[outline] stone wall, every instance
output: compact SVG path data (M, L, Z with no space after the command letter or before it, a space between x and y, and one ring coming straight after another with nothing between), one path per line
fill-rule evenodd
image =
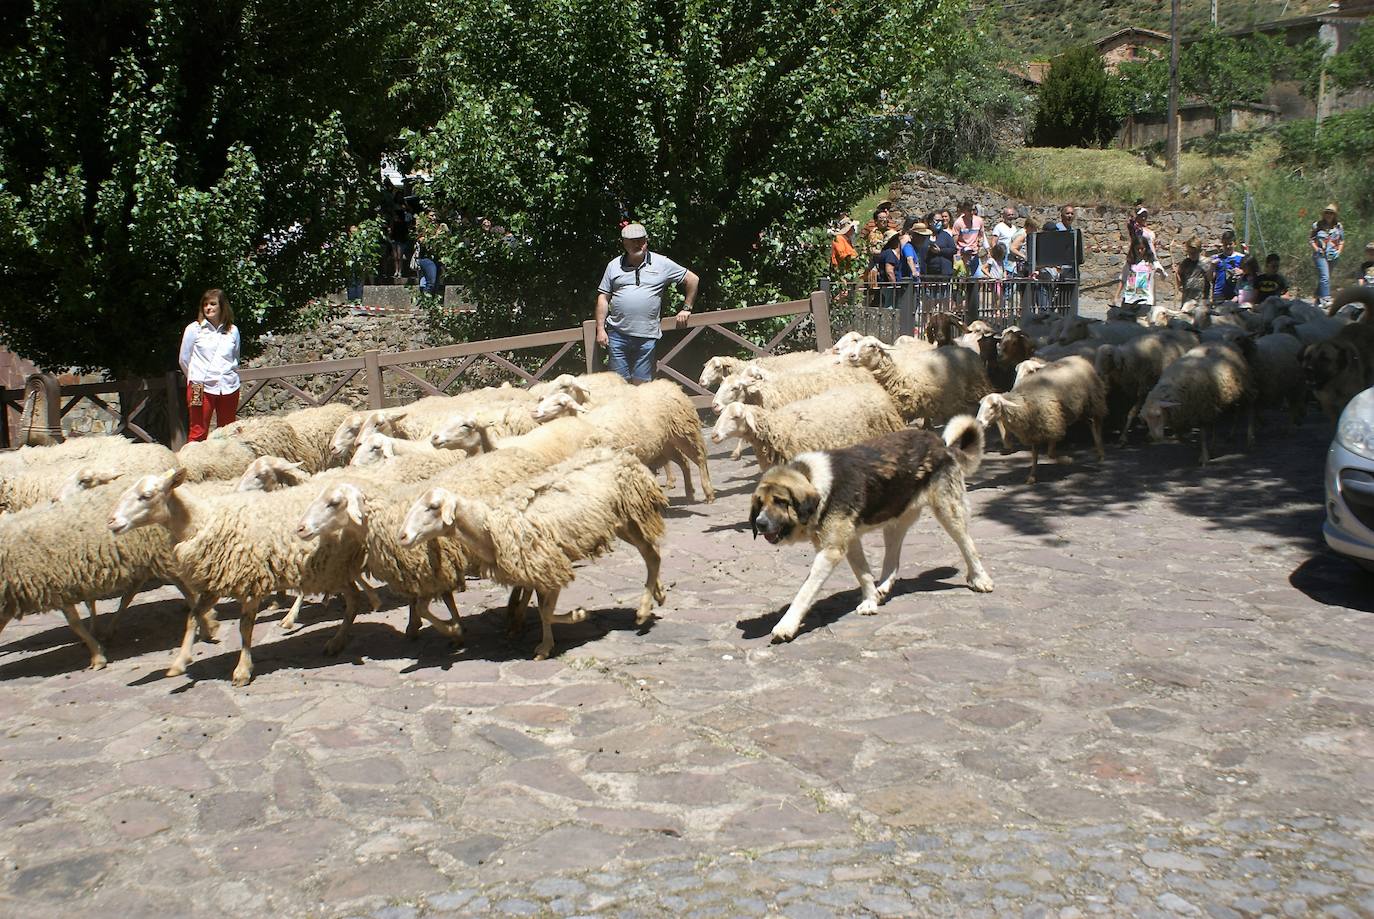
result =
M942 207L957 213L957 203L966 198L973 200L991 228L1001 208L1009 203L1016 207L1021 217L1032 215L1044 225L1058 218L1059 202L1028 202L1015 199L994 190L962 183L951 177L932 170L915 170L904 174L890 186L889 197L900 211L910 214L923 214ZM1084 235L1085 260L1082 275L1084 290L1100 298L1110 296L1121 272L1128 243L1126 227L1128 208L1071 202L1077 209L1076 224ZM1151 227L1156 233L1157 255L1167 268L1183 256L1183 243L1195 233L1207 241L1216 241L1223 229L1234 226L1233 212L1222 210L1164 210L1151 212ZM1160 294L1172 294L1172 283L1161 285Z

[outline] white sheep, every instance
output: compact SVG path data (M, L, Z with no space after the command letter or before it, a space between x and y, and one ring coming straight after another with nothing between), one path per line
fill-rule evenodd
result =
M694 499L690 466L699 468L705 503L713 502L714 496L699 417L691 401L676 383L660 379L641 386L631 387L624 395L609 403L589 409L565 395L548 396L544 403L548 411L535 417L542 422L575 413L602 434L599 443L628 451L653 471L671 462L678 465L683 475L685 493L689 501Z
M106 527L106 520L122 489L117 483L78 492L59 504L47 504L0 517L0 619L0 632L10 620L55 609L62 610L71 629L89 650L91 669L102 669L107 661L105 650L93 632L95 601L133 596L150 580L175 581L171 544L165 532L147 532L127 540L115 540ZM76 609L78 603L86 603L92 611L89 631ZM205 622L206 636L213 634L214 628Z
M170 533L177 577L200 596L188 620L182 643L168 671L169 676L181 675L191 660L196 622L217 598L228 597L241 601L239 624L242 648L233 676L234 686L245 686L252 678L252 636L258 610L264 598L283 591L344 595L346 620L355 615L358 598L356 585L363 568L364 546L358 539L344 538L305 543L296 536L297 521L315 496L310 488L300 487L259 494L237 494L216 498L200 498L177 488L186 481L184 469L177 469L145 477L122 494L109 519L109 530L118 535L158 524ZM337 632L325 649L334 654L343 644Z
M731 402L742 402L772 408L777 408L790 402L816 395L838 386L863 384L872 380L871 375L862 370L848 366L831 364L822 369L776 375L766 370L761 378L747 372L735 375L722 382L713 402L713 408L718 412Z
M1122 393L1131 403L1120 436L1119 445L1126 445L1129 432L1149 393L1159 379L1164 369L1198 343L1197 336L1182 331L1160 330L1119 345L1100 345L1094 363L1098 375L1110 391Z
M761 367L782 372L802 370L807 368L823 366L827 363L827 356L817 352L804 351L773 355L761 355L751 359L744 359L728 356L714 356L707 361L699 378L700 385L707 389L715 389L729 375L741 372L747 367Z
M1292 425L1300 424L1305 414L1308 387L1300 360L1304 346L1295 336L1279 333L1272 333L1257 337L1250 362L1258 406L1280 406L1286 402L1289 410L1288 418Z
M535 402L555 393L565 393L572 396L580 403L599 402L620 392L630 385L623 377L613 372L598 372L575 376L571 374L561 374L547 382L533 385L528 388L529 395Z
M469 430L477 426L487 431L489 437L498 439L526 434L537 427L538 405L531 407L522 404L510 406L477 408L467 412L456 413L437 425L429 437L429 444L436 449L454 449L455 444L464 441ZM589 400L572 393L560 394L584 404Z
M497 405L532 404L535 400L528 390L515 387L489 387L452 396L430 396L402 407L376 410L367 415L357 435L358 442L372 433L381 433L398 438L412 440L427 440L436 428L455 414Z
M1004 394L992 393L984 397L979 406L977 420L985 426L995 422L1006 427L1015 437L1029 445L1032 453L1027 485L1036 482L1039 448L1046 444L1050 459L1055 459L1057 446L1073 423L1085 418L1089 422L1098 459L1103 461L1102 422L1106 412L1105 388L1090 362L1083 358L1074 356L1051 363L1029 377L1019 386Z
M0 479L0 512L11 512L47 503L57 499L74 474L81 469L95 464L135 475L165 470L176 464L176 457L170 450L159 444L138 443L122 438L101 438L101 447L83 457L55 458L51 461L28 463L19 471Z
M431 489L410 507L399 541L407 547L446 533L460 541L488 578L501 584L537 593L542 633L534 658L546 659L553 650L552 624L584 620L585 610L557 616L555 609L560 592L574 579L574 563L604 555L617 537L638 549L647 566L645 586L635 617L639 626L650 622L654 603L663 604L666 594L659 578L661 559L659 547L664 533L662 513L668 502L644 465L621 451L598 449L579 452L527 483L509 488L493 501L465 498L441 487Z
M1209 343L1194 347L1166 368L1159 381L1149 394L1143 412L1153 440L1162 441L1166 424L1180 434L1195 427L1199 428L1201 444L1200 462L1204 465L1210 461L1208 438L1218 417L1232 407L1245 411L1247 422L1246 446L1253 446L1254 384L1247 362L1240 348L1225 344ZM1249 344L1248 338L1237 342L1243 347Z
M904 420L909 423L922 418L927 425L943 423L954 416L966 412L991 390L984 364L978 355L965 348L945 347L923 352L894 352L874 337L866 337L846 356L849 364L867 369L892 398Z
M738 437L749 442L763 467L789 461L800 453L841 448L903 427L902 418L885 390L871 382L844 386L773 409L737 402L726 405L712 432L712 441L718 443L728 437Z
M332 436L339 427L354 411L347 405L339 402L297 410L272 418L290 428L296 436L285 444L280 446L254 442L255 451L263 455L275 455L301 464L305 471L313 474L330 466ZM254 417L240 420L218 429L210 435L211 439L228 438L253 441L240 435L239 431L251 431L266 418Z
M177 464L185 470L187 482L195 483L204 481L237 479L259 455L247 444L235 439L211 439L203 441L186 443L176 454Z

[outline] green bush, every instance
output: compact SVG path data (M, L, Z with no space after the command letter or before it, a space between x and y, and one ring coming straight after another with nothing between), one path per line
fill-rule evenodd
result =
M1116 112L1115 92L1102 60L1092 46L1081 46L1056 57L1038 95L1038 106L1030 136L1031 143L1036 146L1062 147L1101 146L1110 140L1121 122Z

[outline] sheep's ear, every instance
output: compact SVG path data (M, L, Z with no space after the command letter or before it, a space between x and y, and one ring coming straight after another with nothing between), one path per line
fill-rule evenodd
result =
M394 409L390 410L378 410L375 417L378 421L388 423L401 420L409 413L404 409Z
M442 524L446 527L452 527L456 521L456 513L457 505L456 496L451 493L445 492L439 496L440 504L440 517Z
M584 403L590 400L591 396L590 390L578 380L571 380L568 384L573 396L578 403Z
M755 409L751 406L744 406L739 413L745 425L750 432L757 434L758 427Z
M396 455L394 446L389 439L380 439L379 443L381 450L383 456L388 459L394 458Z
M1181 406L1180 402L1172 400L1161 400L1158 404L1161 409L1173 409Z
M361 492L354 488L348 488L343 490L345 495L345 510L349 517L356 525L360 526L364 525L365 512Z
M186 473L185 467L177 466L164 472L161 478L161 485L164 491L169 491L185 483Z
M757 517L761 510L762 502L759 496L756 493L751 500L751 506L749 514L749 521L754 540L758 535Z
M572 402L571 406L576 414L584 414L590 411L586 406L576 402Z

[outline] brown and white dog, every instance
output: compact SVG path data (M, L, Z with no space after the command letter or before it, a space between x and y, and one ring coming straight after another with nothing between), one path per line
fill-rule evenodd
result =
M1298 356L1306 380L1329 419L1334 423L1347 403L1358 393L1374 384L1374 323L1362 322L1347 324L1332 338L1304 347Z
M843 557L847 559L860 584L863 600L855 611L862 615L874 615L895 584L903 539L927 505L961 551L968 569L968 586L981 593L993 590L993 581L984 568L969 533L964 476L979 468L984 444L983 428L972 416L955 416L946 426L944 439L929 431L908 428L841 449L801 454L789 463L767 470L753 494L749 520L754 533L774 544L809 539L819 551L808 576L783 617L772 630L773 641L791 641L829 575ZM881 529L884 537L884 562L876 585L862 548L861 536L874 529Z

